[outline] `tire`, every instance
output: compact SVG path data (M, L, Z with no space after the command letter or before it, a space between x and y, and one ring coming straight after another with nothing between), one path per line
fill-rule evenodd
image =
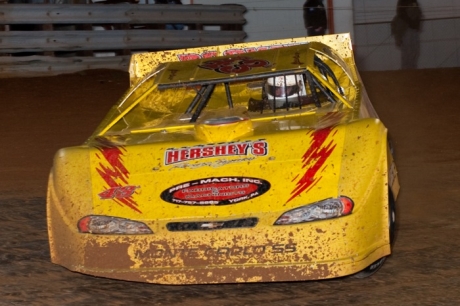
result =
M370 265L361 271L353 275L354 278L363 279L361 278L366 278L372 275L378 271L383 265L386 260L387 257L382 257L374 262Z
M390 189L388 194L389 200L389 230L390 246L392 247L395 237L396 214L394 197ZM378 271L383 265L387 257L382 257L374 262L370 265L361 271L352 276L359 279L366 278L372 275Z
M390 246L393 247L395 239L396 225L396 207L394 198L392 193L390 189L388 194L389 200L389 230L390 242Z

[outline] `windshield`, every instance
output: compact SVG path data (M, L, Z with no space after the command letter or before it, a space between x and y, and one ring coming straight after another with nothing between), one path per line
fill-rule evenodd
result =
M217 122L221 119L236 118L248 119L256 122L281 117L312 114L320 110L324 112L336 111L344 108L353 108L352 101L357 97L357 90L347 71L342 68L335 59L322 52L316 52L312 58L312 65L289 70L266 69L266 72L238 76L237 74L227 77L200 79L189 77L187 81L169 82L170 78L177 75L177 71L162 67L148 77L129 93L118 107L118 117L101 132L114 135L176 129L190 129L196 124L207 122ZM242 59L247 61L248 57Z

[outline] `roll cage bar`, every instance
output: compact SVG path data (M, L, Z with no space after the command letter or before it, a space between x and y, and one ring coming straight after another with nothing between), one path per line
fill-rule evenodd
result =
M301 75L305 85L307 80L310 87L314 102L319 109L321 105L317 89L324 93L329 101L333 103L337 102L331 90L318 81L316 77L306 68L292 70L263 73L255 75L242 76L237 78L231 77L216 80L198 81L190 81L171 84L158 84L158 89L160 90L183 87L201 86L196 95L184 113L184 115L191 116L189 123L193 123L197 121L201 113L205 108L208 103L214 89L217 84L224 84L229 108L233 109L233 102L229 84L233 82L250 81L263 78L274 78L279 76L294 75L297 83L297 75ZM314 64L320 72L320 75L327 80L331 78L340 95L344 96L344 92L331 68L322 61L316 54L314 57ZM301 109L302 105L299 94L297 94L298 100L298 108ZM262 103L260 112L263 113L264 108ZM286 110L289 110L289 103L286 103ZM276 107L273 107L273 112L276 112ZM286 95L286 102L288 102L288 98Z

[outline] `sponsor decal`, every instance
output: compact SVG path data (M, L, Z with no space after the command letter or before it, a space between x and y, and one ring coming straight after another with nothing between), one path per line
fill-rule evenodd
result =
M236 48L231 48L226 50L221 54L224 56L231 55L235 55L249 53L258 51L262 51L272 49L280 48L300 44L298 43L291 43L287 44L283 44L269 45L256 47ZM176 55L180 61L184 61L202 59L213 58L219 56L218 51L206 51L201 53L185 53Z
M178 71L179 70L175 70L171 69L169 70L168 70L170 74L169 73L168 80L170 80L170 81L174 80L174 78L176 75Z
M321 180L322 176L319 175L320 170L322 171L326 168L323 166L337 145L332 140L325 144L328 137L336 132L332 126L321 130L309 131L307 135L309 135L311 139L309 148L302 157L303 163L302 168L306 170L303 176L299 178L293 178L297 181L295 189L291 192L291 196L287 202L289 202L303 192L307 192Z
M246 56L234 56L236 57L228 58L211 60L203 62L198 66L201 68L212 70L219 73L228 74L233 74L244 73L258 67L262 67L267 68L271 67L271 63L269 61L260 59L256 59Z
M300 65L304 65L304 63L300 61L300 55L297 51L294 55L293 62L290 64Z
M270 183L262 179L247 177L212 177L185 182L171 187L163 191L160 196L163 200L173 204L190 205L223 205L234 204L257 197L267 192L270 188Z
M281 244L270 244L250 246L241 246L233 245L235 246L213 248L209 247L204 249L198 248L174 248L151 245L149 249L145 251L136 250L136 257L139 258L145 257L166 259L170 259L178 257L201 258L203 257L214 258L248 257L260 256L272 254L280 254L293 253L297 252L297 243L289 243L285 244L279 243Z
M177 55L180 62L181 61L186 61L193 60L210 58L217 57L218 55L217 51L206 51L202 53L189 53L179 54Z
M192 147L174 148L170 148L165 151L165 159L164 164L169 165L182 162L186 162L199 159L229 156L247 156L251 155L256 156L266 156L268 153L268 143L262 139L263 140L240 142L236 142L219 144L201 145Z
M129 172L124 165L123 160L124 153L127 150L122 146L117 146L102 138L97 139L99 143L99 145L95 147L100 151L95 155L100 161L96 169L96 170L107 185L105 190L98 194L101 199L111 199L121 206L125 206L137 212L141 213L136 202L133 197L136 187L129 185Z
M98 194L99 198L104 200L107 199L122 199L131 197L138 186L131 186L127 185L129 186L119 186L113 187L103 191Z
M256 159L255 157L245 157L247 158L227 159L220 159L212 162L194 163L183 163L175 165L174 166L170 168L170 170L177 169L194 169L204 167L206 167L204 166L216 168L230 164L235 163L245 162L249 162Z
M267 50L280 48L297 44L298 43L294 43L290 44L278 44L255 47L237 48L231 48L224 51L223 54L224 56L248 53L259 51L263 51Z

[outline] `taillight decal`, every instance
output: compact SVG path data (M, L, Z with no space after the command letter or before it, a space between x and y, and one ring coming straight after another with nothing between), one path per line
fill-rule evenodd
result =
M307 192L321 180L322 176L319 175L319 171L325 169L324 164L336 147L336 143L332 140L325 144L326 140L333 132L336 133L333 126L324 129L312 131L309 131L307 135L309 135L311 139L309 148L302 157L302 168L306 170L302 177L298 178L298 176L293 179L293 181L297 180L296 186L287 202L288 202L303 192Z
M112 191L113 193L112 200L118 204L124 206L126 206L140 213L141 213L136 202L133 198L135 186L129 196L127 192L119 192L122 191L127 191L124 189L131 187L128 183L129 177L129 172L123 163L123 157L126 150L124 146L116 146L105 140L98 139L100 145L96 147L101 154L95 154L100 161L96 170L107 185L107 189L98 194L107 197ZM116 196L117 194L123 196Z

